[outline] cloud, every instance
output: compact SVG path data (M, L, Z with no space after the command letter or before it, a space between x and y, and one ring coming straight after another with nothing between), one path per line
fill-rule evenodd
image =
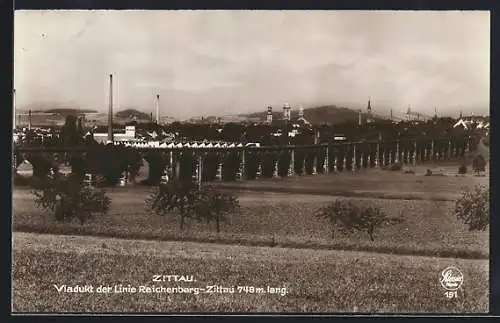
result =
M378 102L398 109L411 104L413 109L432 115L435 106L454 112L457 106L488 109L489 95L489 14L485 12L443 12L257 11L65 11L15 11L15 70L14 81L17 93L17 103L22 106L40 101L61 102L75 101L83 107L106 111L108 92L108 74L115 75L115 101L118 106L137 106L149 111L156 93L160 93L165 110L174 117L228 113L234 114L263 109L268 105L281 105L285 102L307 106L319 103L349 102L363 104L371 96L375 110Z

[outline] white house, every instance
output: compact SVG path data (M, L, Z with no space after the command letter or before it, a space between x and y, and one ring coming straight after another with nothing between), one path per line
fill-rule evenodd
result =
M125 131L124 133L113 133L113 140L116 142L132 142L137 141L136 135L136 131L135 126L126 126ZM98 142L99 143L106 143L108 139L108 134L106 133L94 133L93 136L94 140ZM87 136L92 134L89 131L86 135Z

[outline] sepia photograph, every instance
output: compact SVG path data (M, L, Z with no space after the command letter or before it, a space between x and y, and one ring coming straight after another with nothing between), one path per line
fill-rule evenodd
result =
M489 312L490 188L490 11L152 10L18 10L14 11L14 53L12 143L12 313L215 313L226 314L269 313L485 313Z

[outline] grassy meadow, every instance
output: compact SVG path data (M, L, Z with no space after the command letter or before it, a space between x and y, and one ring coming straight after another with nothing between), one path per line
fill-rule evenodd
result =
M217 245L185 242L169 242L126 240L92 237L46 235L15 232L13 239L13 312L187 312L191 311L216 312L395 312L479 313L488 311L488 261L388 255L358 252ZM235 288L235 293L192 294L144 293L58 293L53 284L60 285L115 285L181 287L205 288L208 284ZM456 299L447 299L439 282L441 271L449 265L459 266L464 275L464 283ZM237 293L237 286L269 287L284 288L284 294ZM193 275L195 282L152 282L153 275Z
M179 220L175 213L162 217L146 213L144 200L152 189L143 187L108 189L112 202L110 213L82 225L75 223L57 223L51 215L36 208L29 190L16 187L13 192L13 312L333 312L392 312L483 313L488 311L489 283L488 259L489 249L489 232L471 232L453 216L453 207L463 189L487 183L488 177L460 176L451 175L426 177L418 170L414 173L375 171L369 174L334 174L239 183L214 183L226 188L239 191L240 211L229 216L218 234L214 225L187 220L184 232L179 232ZM349 200L359 205L378 205L390 216L403 218L405 222L376 231L374 243L362 232L347 236L337 233L332 241L329 221L315 218L314 211L338 198ZM110 293L57 293L53 285L129 285L201 287L208 285L270 287L286 288L286 295L241 293L228 294ZM455 299L447 299L439 280L442 270L451 265L459 266L464 275L464 283ZM152 277L157 274L193 275L196 281L191 283L153 282Z
M436 256L475 258L488 258L488 232L468 232L466 227L456 220L453 214L454 201L406 200L362 198L341 198L350 200L359 205L378 205L391 216L404 218L404 222L393 226L380 228L375 234L375 241L371 242L367 234L362 232L347 236L337 233L335 239L331 239L331 228L328 220L315 218L314 212L319 208L335 200L336 197L274 193L240 192L240 212L230 215L221 228L221 233L217 234L213 223L209 225L195 220L187 220L183 233L179 231L179 218L177 214L171 214L164 217L147 214L144 202L149 189L138 188L136 189L115 189L109 192L112 202L109 214L95 219L83 225L76 223L56 223L51 213L44 213L35 208L31 194L28 190L15 190L13 202L14 215L13 220L13 231L40 232L62 234L80 234L140 239L180 240L258 245L310 248L342 249Z

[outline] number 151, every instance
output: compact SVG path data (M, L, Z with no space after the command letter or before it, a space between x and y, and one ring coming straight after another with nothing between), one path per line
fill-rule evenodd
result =
M446 294L445 295L448 299L457 298L457 291L448 291L444 293Z

